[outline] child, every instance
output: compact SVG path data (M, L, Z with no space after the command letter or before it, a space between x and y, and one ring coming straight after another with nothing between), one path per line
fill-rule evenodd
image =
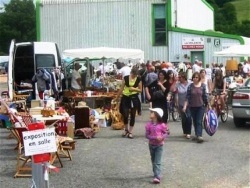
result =
M149 108L150 112L150 117L151 121L146 124L146 131L145 135L148 140L149 138L149 148L153 170L154 176L153 183L160 183L161 167L161 160L163 149L164 140L165 140L169 133L169 131L168 126L164 123L162 123L163 110L160 108Z

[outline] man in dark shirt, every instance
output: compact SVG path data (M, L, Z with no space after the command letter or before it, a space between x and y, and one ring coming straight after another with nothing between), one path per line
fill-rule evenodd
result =
M147 102L146 101L145 96L145 87L144 89L145 83L145 79L147 75L147 69L146 64L142 63L141 65L141 69L140 67L138 74L141 78L142 84L141 101L143 103Z

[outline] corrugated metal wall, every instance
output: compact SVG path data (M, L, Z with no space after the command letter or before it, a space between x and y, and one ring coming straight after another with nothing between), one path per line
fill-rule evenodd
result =
M110 47L133 48L138 48L144 50L145 54L145 59L153 59L168 60L168 47L152 47L152 28L151 7L152 3L162 3L162 0L107 0L102 2L95 0L42 0L40 5L41 23L41 41L54 41L58 44L61 51L71 48L83 48L105 46Z
M173 4L175 4L175 8L177 9L176 24L178 27L183 28L195 30L206 31L204 30L214 29L214 17L213 10L210 9L205 3L200 0L175 0Z
M234 39L220 38L207 36L192 34L188 34L176 32L169 32L169 47L170 45L169 52L169 57L170 61L174 62L177 61L184 61L184 54L186 54L190 56L191 51L204 51L204 62L207 64L211 64L212 62L225 63L227 59L231 58L229 57L214 57L213 55L215 51L221 51L223 46L229 46L235 44L240 44L239 40ZM184 37L203 37L205 40L205 45L204 49L198 49L200 50L192 49L194 50L186 49L182 49L182 38ZM220 39L220 44L217 48L214 44L214 39ZM177 54L181 58L177 59Z

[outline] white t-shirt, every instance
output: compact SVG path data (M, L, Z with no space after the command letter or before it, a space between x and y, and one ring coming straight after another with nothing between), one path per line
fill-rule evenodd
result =
M122 67L119 71L119 72L122 76L123 79L124 77L125 76L130 75L131 69L130 67L126 66Z
M106 66L105 68L104 65L100 65L98 69L100 72L101 70L101 74L105 74L106 70Z
M206 73L206 78L211 80L212 78L212 69L211 68L207 68L205 69Z
M192 68L193 72L193 73L198 72L200 72L201 68L199 65L195 64L194 64Z
M72 74L71 83L71 87L75 89L81 89L81 85L80 87L77 81L77 79L81 78L81 76L79 72L75 70L73 70Z
M205 79L203 83L204 85L205 83L206 93L209 93L208 82L208 78L206 76Z
M250 71L250 64L246 63L248 64L243 65L243 72L245 73L249 73Z

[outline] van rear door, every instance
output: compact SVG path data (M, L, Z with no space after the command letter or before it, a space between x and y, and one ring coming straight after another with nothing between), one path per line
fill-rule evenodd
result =
M57 48L56 44L51 42L34 42L34 52L35 56L36 68L53 68L53 69L59 66L60 66L60 59L58 55Z
M8 86L8 93L11 100L13 100L13 68L14 56L15 44L15 40L12 40L11 43L9 51L9 55L8 70L8 82L7 80Z

